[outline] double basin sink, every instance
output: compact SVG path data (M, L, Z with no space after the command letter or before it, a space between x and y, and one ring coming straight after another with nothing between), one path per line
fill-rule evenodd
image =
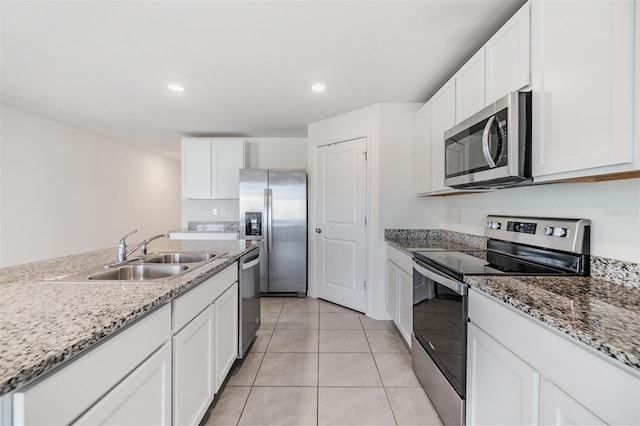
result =
M52 278L44 281L51 282L92 282L109 281L152 282L172 278L202 264L220 257L220 255L212 253L196 253L176 252L174 253L158 253L118 264L97 268L59 277Z

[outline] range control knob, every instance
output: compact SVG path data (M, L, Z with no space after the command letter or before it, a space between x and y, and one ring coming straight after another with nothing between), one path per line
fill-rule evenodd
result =
M500 229L501 227L501 223L499 222L492 222L491 224L491 228L494 229Z
M492 222L486 222L485 227L488 229L492 228L491 227Z
M555 227L553 230L553 235L559 237L565 237L567 234L567 229L565 228L559 227Z
M550 226L545 226L543 230L543 234L548 236L553 234L554 230L554 227Z

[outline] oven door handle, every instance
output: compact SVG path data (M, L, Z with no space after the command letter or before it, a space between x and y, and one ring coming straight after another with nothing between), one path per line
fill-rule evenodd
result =
M428 266L417 262L416 260L413 260L413 267L415 271L424 276L432 280L437 283L442 285L462 296L465 296L467 293L467 285L449 278L434 270Z

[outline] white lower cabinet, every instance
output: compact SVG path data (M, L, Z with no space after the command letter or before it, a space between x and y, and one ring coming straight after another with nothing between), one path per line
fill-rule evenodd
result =
M386 298L385 303L387 311L409 347L411 342L413 303L413 287L411 257L394 248L387 246L387 262L386 287L385 294Z
M472 323L468 327L468 343L467 352L469 361L467 380L468 397L467 402L467 423L481 425L485 424L504 425L537 424L538 402L539 373L521 359L515 355Z
M472 287L469 291L469 315L467 373L467 424L511 424L577 425L614 424L623 425L640 424L640 373L600 354L583 344L550 329L538 321Z
M215 319L214 324L215 379L215 393L219 390L237 357L238 343L238 285L235 284L216 300L213 306Z
M74 423L80 425L103 425L107 424L118 425L169 425L171 414L171 343L166 343L162 347L80 418Z
M411 341L412 323L413 299L413 281L411 275L401 269L400 269L398 277L398 319L396 325L409 346Z
M387 259L386 262L386 280L385 303L386 309L393 321L397 323L398 295L398 280L399 268L391 260Z
M545 425L605 425L606 423L582 405L580 404L548 380L544 380L542 387L541 416L541 423Z
M237 264L234 264L174 301L174 326L178 330L173 337L174 351L174 363L173 424L177 425L198 424L210 405L225 379L237 357L238 339L238 297Z
M175 335L173 339L174 349L174 363L173 424L180 425L197 424L206 411L213 399L215 391L214 387L215 363L214 348L214 306L210 304L207 308Z

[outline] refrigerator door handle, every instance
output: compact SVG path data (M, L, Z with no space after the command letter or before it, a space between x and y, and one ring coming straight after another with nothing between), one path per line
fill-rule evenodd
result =
M267 254L272 253L273 249L272 225L272 212L273 204L272 189L266 189L267 203L267 231L266 236Z
M270 211L269 204L269 189L264 189L264 204L263 221L264 219L263 234L264 237L263 242L264 250L266 255L269 255L268 239L270 230L269 221L269 215Z

